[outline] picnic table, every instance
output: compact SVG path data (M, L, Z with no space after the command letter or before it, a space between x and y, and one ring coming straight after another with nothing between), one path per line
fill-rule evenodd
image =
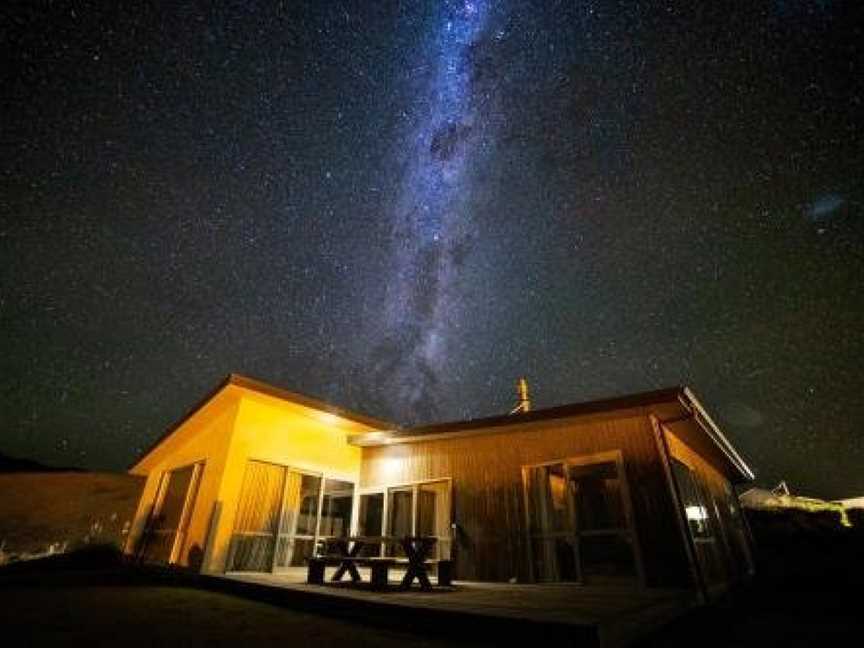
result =
M406 572L400 584L400 589L409 589L416 579L422 589L427 590L433 588L428 576L429 565L438 564L438 585L451 585L451 561L432 561L429 556L438 539L430 536L411 536L397 537L375 536L354 536L326 540L326 548L323 554L313 556L309 560L308 583L323 584L324 578L324 566L329 565L336 565L337 569L330 580L338 583L347 573L354 583L363 582L357 566L369 566L371 573L371 584L374 589L382 589L387 586L389 570L392 566L402 563L407 565ZM383 544L400 546L405 556L402 560L394 556L361 556L362 549L369 546L379 547Z

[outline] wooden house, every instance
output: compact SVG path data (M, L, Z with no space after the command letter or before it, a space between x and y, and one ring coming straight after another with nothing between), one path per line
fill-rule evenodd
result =
M484 581L617 583L643 588L690 588L704 595L747 577L753 569L748 535L734 486L753 480L753 473L688 388L675 388L586 403L406 429L232 374L153 446L129 470L147 479L126 550L148 560L187 566L206 573L286 571L304 565L319 540L333 537L426 535L436 537L436 558L453 560L456 579ZM366 548L387 553L387 546Z

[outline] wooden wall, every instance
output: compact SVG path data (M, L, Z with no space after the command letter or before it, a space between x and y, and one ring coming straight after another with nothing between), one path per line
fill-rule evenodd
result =
M714 540L696 544L697 555L708 587L724 586L740 580L753 571L749 542L735 492L727 477L682 439L688 436L683 429L676 430L674 426L665 430L670 454L693 470L699 483L707 493L707 506Z
M437 478L453 478L454 518L462 531L453 544L457 579L506 581L514 577L521 581L529 580L528 552L526 545L522 466L612 450L621 450L633 506L635 523L643 558L647 586L685 586L689 584L686 555L664 471L661 463L647 409L636 408L622 412L519 424L497 429L492 433L364 448L361 472L361 487L366 488Z

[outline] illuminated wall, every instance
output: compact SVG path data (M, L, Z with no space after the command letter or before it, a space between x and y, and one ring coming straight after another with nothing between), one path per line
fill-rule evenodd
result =
M647 410L633 409L523 423L515 416L511 425L473 431L470 435L364 447L361 487L370 488L430 479L452 478L454 517L460 531L455 544L457 555L455 576L460 579L505 582L512 578L522 581L530 580L526 532L522 467L530 465L605 452L621 450L631 498L636 534L639 538L646 579L648 586L677 586L687 581L688 577L682 542Z
M270 462L353 482L359 483L361 449L348 444L348 435L373 429L337 416L250 391L245 390L239 407L219 495L219 514L218 528L205 569L218 574L224 571L242 483L247 461L251 459Z
M343 417L233 384L229 384L138 463L130 472L148 476L126 551L132 554L140 539L153 507L161 475L166 471L204 461L205 466L186 537L177 564L188 565L189 551L195 547L204 551L202 572L222 573L225 567L235 515L246 464L249 459L266 461L359 483L361 449L348 444L348 436L375 429Z
M130 472L141 475L146 475L147 479L126 548L127 553L134 553L151 513L161 477L165 472L199 462L204 462L204 468L184 547L180 551L178 564L186 565L189 551L192 547L204 548L206 544L211 513L217 500L228 449L240 400L240 392L235 388L228 385L138 463Z

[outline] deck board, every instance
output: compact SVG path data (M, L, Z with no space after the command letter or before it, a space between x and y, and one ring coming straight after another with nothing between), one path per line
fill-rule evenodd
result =
M621 586L584 586L573 583L549 584L511 584L456 581L453 588L426 592L418 590L400 591L396 589L397 581L392 581L393 589L381 593L344 584L309 585L305 583L305 569L296 569L283 574L233 573L220 578L224 580L290 593L293 601L304 594L319 601L340 603L332 609L346 611L354 603L366 613L373 612L385 618L396 618L407 613L421 619L448 614L450 618L470 622L472 618L488 624L505 620L515 629L521 624L537 628L538 624L548 627L555 626L561 635L572 631L572 637L593 637L595 645L620 647L628 645L638 638L686 613L692 606L692 593L682 590L635 589Z

